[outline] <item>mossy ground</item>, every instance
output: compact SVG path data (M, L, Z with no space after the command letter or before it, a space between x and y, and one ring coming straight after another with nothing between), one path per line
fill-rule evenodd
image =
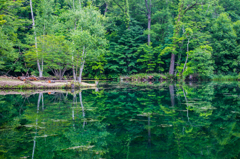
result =
M119 78L124 80L131 81L136 81L151 80L167 80L167 77L165 75L156 73L146 74L148 73L140 73L142 74L137 74L126 76L122 76Z

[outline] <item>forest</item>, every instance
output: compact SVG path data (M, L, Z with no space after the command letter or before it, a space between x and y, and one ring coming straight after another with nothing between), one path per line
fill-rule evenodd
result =
M240 69L240 0L39 0L0 0L0 75L15 76L19 76L23 75L28 76L32 75L40 77L54 76L59 79L72 78L81 82L82 78L87 79L113 79L122 76L128 76L142 73L143 74L157 73L176 78L183 79L193 76L199 79L210 79L218 77L230 76L234 76L238 77Z

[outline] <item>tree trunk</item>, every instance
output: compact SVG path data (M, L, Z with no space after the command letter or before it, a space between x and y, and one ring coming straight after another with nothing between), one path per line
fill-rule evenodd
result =
M74 57L72 53L72 64L73 62L72 68L74 81L76 82L76 75L74 65Z
M152 4L151 6L151 0L150 0L150 4L148 4L148 0L145 0L146 9L147 9L148 24L148 46L150 46L151 39L150 38L151 23L151 8Z
M37 65L39 73L39 77L42 77L42 73L43 69L42 71L41 68L40 63L38 58L37 43L37 39L35 27L35 23L34 18L32 4L32 0L30 0L30 5L31 13L32 21L33 25L32 23L33 26L35 39L35 45L37 56Z
M151 15L148 15L148 32L149 30L148 35L148 46L150 46L151 41L150 37L151 23Z
M82 79L82 74L84 67L85 62L84 58L85 54L85 45L83 48L82 58L81 67L80 65L79 79L79 83L81 83Z
M84 66L85 61L84 60L80 68L79 77L79 83L81 83L82 79L82 74Z
M105 3L106 5L104 13L104 15L105 17L108 9L108 3Z
M173 75L174 74L175 60L175 56L176 56L173 52L171 55L170 67L169 70L169 74Z
M130 20L129 9L129 5L128 0L125 0L125 12L127 23L127 27L129 31L130 28L130 24L129 26Z
M59 78L58 79L62 80L64 75L66 71L66 66L63 70L59 69L61 70L57 70L55 76Z
M75 71L74 64L74 57L72 53L72 60L73 64L72 68L73 74L74 82L76 82L77 78L76 79L77 75L77 71ZM74 30L76 30L76 20L78 19L75 19L74 26ZM74 0L73 1L73 9L75 12L74 4ZM81 1L79 0L79 3L81 9ZM74 43L73 42L73 44L74 44Z
M77 64L75 70L76 81L77 81L78 71Z
M60 81L61 79L62 71L60 70L59 69L58 78Z
M188 59L189 53L188 55L189 49L190 38L188 38L187 49L187 57L185 61L185 62L182 73L185 71L186 66Z
M178 57L177 68L180 64L181 60L181 54L184 40L183 38L182 43L180 47L180 55L179 53ZM179 70L175 70L175 77L176 75L178 71ZM182 31L183 29L183 33L185 33L184 25Z
M174 37L173 44L175 44L176 40L176 36L178 36L180 28L180 26L178 26L179 22L181 21L182 15L182 11L184 3L184 0L180 0L179 3L179 9L178 18L176 24L176 26L174 30ZM174 74L175 64L175 55L173 52L171 55L170 67L169 70L169 74L173 75Z

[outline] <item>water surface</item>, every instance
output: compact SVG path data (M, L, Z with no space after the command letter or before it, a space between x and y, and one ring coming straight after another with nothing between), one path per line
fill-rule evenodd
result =
M5 95L0 96L0 158L7 158L66 159L82 158L87 159L98 158L120 159L165 158L163 159L192 158L227 159L240 157L240 100L239 95L240 91L238 83L201 83L193 84L170 84L155 86L134 86L129 84L113 85L106 85L94 90L73 91L68 93L51 91L47 93Z

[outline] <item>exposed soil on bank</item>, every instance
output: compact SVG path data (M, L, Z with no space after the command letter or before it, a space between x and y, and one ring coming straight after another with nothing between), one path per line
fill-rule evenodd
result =
M50 89L55 88L53 89L64 88L72 88L72 84L74 84L74 87L79 88L91 87L95 87L98 85L94 84L91 84L83 82L80 84L76 82L75 84L73 81L63 81L59 82L57 81L53 83L49 83L45 81L42 80L38 81L22 81L14 79L8 78L2 78L1 76L0 81L0 89L38 89L36 88L43 89Z

